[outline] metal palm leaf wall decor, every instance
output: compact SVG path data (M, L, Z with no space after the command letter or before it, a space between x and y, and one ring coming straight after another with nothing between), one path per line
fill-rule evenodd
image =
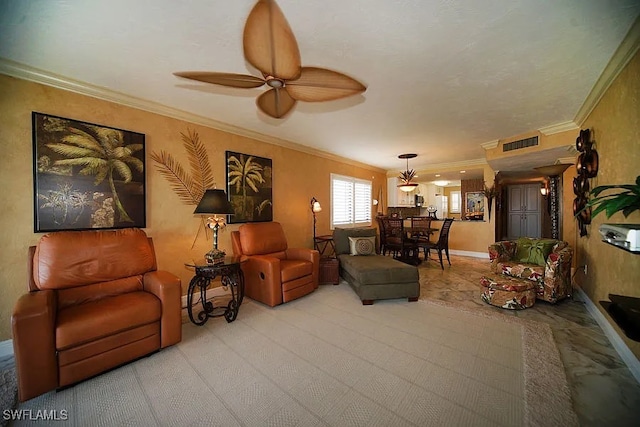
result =
M156 168L169 183L172 189L184 204L197 206L207 189L214 189L216 185L205 147L196 131L187 129L187 133L181 133L181 138L189 159L190 172L185 171L181 164L169 153L163 150L151 153L151 158L156 164ZM192 244L193 249L201 228L205 230L205 238L208 239L211 230L207 225L204 216L201 216L200 226Z
M187 129L187 134L181 133L181 138L185 149L188 155L190 167L190 172L186 172L180 163L169 153L163 150L151 153L152 160L156 162L156 168L167 180L173 190L184 203L190 205L197 205L207 189L212 189L216 187L208 157L204 144L201 141L197 132Z

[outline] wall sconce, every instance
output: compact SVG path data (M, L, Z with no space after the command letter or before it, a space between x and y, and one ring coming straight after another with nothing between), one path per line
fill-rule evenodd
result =
M548 196L549 192L548 184L546 180L545 179L544 184L540 189L540 192L542 196L546 198Z
M316 213L321 211L323 209L322 208L318 200L314 197L312 197L310 201L310 208L312 212L313 216L313 232L314 244L315 246L316 234L316 224L317 220L316 217Z

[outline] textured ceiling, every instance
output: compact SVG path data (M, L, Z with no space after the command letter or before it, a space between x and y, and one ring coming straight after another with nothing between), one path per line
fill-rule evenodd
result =
M276 137L388 170L404 169L405 164L396 155L412 151L420 155L410 163L412 168L484 158L482 143L573 120L603 70L640 12L638 0L437 0L368 0L278 1L298 41L303 65L325 67L351 75L369 86L364 95L326 103L301 103L282 121L259 114L254 103L262 89L232 89L191 82L171 75L175 71L202 70L258 74L243 60L241 31L254 0L20 0L0 0L0 57L67 79L118 92L272 137Z

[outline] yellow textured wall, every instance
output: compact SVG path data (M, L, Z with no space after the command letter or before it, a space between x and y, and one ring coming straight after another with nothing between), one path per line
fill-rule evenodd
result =
M588 117L581 128L591 128L591 134L599 155L599 171L597 177L591 180L592 187L599 185L622 184L633 183L640 172L640 51L635 56L613 83L596 107ZM578 238L578 265L588 264L587 276L577 276L584 291L605 316L617 328L599 304L599 300L607 300L610 293L636 297L640 297L640 255L633 254L601 242L598 227L603 223L631 223L640 224L640 212L636 211L626 219L620 212L608 219L605 214L598 215L588 227L589 237ZM617 329L636 356L640 359L640 343L627 339L621 330Z
M36 244L42 234L33 232L33 175L31 113L33 111L144 133L146 138L147 226L145 230L154 240L159 267L172 272L181 278L184 294L192 273L184 267L183 262L191 257L200 257L211 247L211 240L205 240L202 232L191 249L200 225L200 218L193 215L194 206L183 204L173 192L168 183L157 171L149 153L167 150L188 170L188 159L179 134L190 128L196 130L206 147L218 188L225 188L225 149L272 159L274 172L273 185L274 220L283 224L290 246L312 247L312 218L309 206L310 197L314 196L321 201L324 209L318 216L317 234L329 234L330 196L330 172L372 180L374 188L385 187L386 179L385 174L374 168L369 169L320 157L175 119L22 80L0 75L0 142L2 149L0 160L0 180L3 184L3 207L0 211L2 230L0 238L0 341L10 338L10 316L16 300L27 288L27 247ZM220 235L219 246L231 253L230 232L240 225L230 225Z

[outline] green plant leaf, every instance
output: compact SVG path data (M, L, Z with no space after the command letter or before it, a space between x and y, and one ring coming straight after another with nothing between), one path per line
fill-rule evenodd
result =
M625 218L629 216L630 214L636 210L640 210L640 206L628 206L630 207L626 207L623 211L623 216L624 214Z

